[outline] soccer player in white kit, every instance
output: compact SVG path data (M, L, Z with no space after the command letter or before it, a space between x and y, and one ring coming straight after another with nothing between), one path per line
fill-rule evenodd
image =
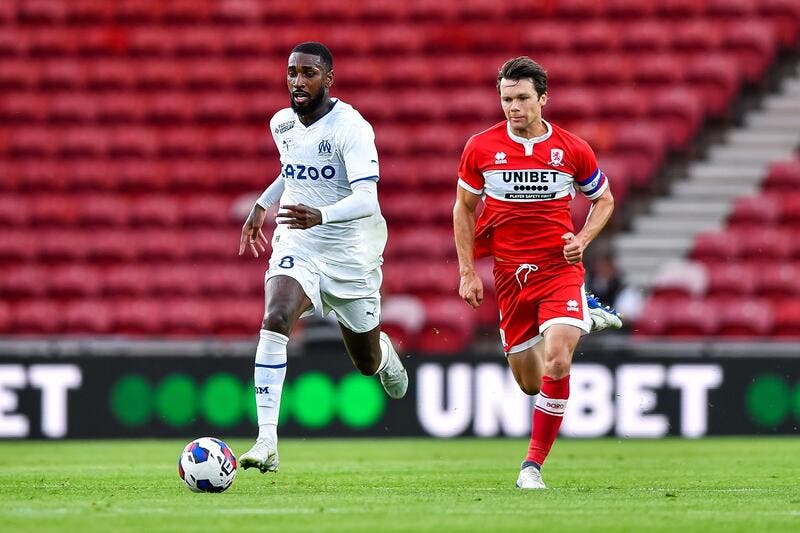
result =
M256 257L265 250L266 239L262 231L266 209L280 200L269 265L265 278L265 312L256 353L254 377L259 433L254 447L239 457L242 468L256 467L262 472L278 470L277 423L283 382L286 374L286 348L293 326L300 317L319 312L335 312L346 348L357 369L364 375L378 374L388 395L393 398L403 398L409 384L407 374L388 336L380 330L380 295L382 254L387 238L386 224L377 201L378 159L372 127L353 107L329 95L333 79L333 61L330 51L322 43L306 42L294 47L288 59L287 78L291 107L278 111L270 120L270 129L280 154L281 173L256 202L242 228L239 256L247 249Z

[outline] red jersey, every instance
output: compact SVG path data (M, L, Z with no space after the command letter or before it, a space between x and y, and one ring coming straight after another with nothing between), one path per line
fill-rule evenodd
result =
M548 132L539 137L527 139L514 135L505 121L469 138L462 155L459 170L459 186L475 194L483 194L485 206L477 221L475 240L475 257L493 256L509 262L543 264L564 261L562 234L573 231L569 203L574 196L576 186L588 199L596 199L608 188L608 181L598 167L595 155L590 147L584 140L556 125L543 121Z

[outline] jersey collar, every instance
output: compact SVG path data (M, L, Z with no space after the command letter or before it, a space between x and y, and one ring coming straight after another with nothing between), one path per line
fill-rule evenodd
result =
M324 122L327 117L331 114L339 101L338 98L331 97L332 104L329 110L315 121L308 125L307 126L303 124L296 112L293 111L295 115L296 119L296 123L300 128L307 129L311 128L317 124Z
M540 136L529 139L513 134L508 120L506 126L507 134L511 140L524 146L525 155L530 157L533 153L534 144L547 140L552 134L552 126L542 118L542 121L546 128L546 133Z

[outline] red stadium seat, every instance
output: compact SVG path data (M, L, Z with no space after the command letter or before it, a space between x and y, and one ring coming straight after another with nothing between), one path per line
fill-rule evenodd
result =
M108 267L102 278L102 293L107 296L119 297L136 296L144 296L151 292L154 278L151 274L152 269L161 268L158 264L151 269L143 265L131 264L121 263L123 264L113 264Z
M29 24L52 24L57 25L63 23L67 16L67 7L65 3L57 0L34 0L32 1L18 3L17 8L17 16L21 22Z
M131 89L134 85L138 69L138 65L134 65L126 61L123 61L117 58L111 59L104 58L85 62L86 74L85 84L87 89L95 91L122 91Z
M638 23L640 19L646 19L652 17L655 11L657 2L652 2L637 0L608 0L606 11L606 15L610 18L616 20L624 20L627 22L634 22Z
M5 302L0 302L0 333L7 333L11 332L13 325L13 317L11 311L10 305Z
M402 352L411 348L419 332L422 328L425 320L425 308L423 303L420 299L410 295L398 294L391 295L383 300L381 304L381 330L389 335L397 349Z
M134 247L136 255L141 261L151 261L155 260L164 261L175 261L183 259L187 256L187 245L182 231L175 229L168 230L160 229L152 229L150 230L136 231L135 234L131 234L128 243ZM193 238L200 239L199 235L195 234Z
M165 307L165 315L167 323L167 331L172 335L201 336L209 336L213 334L215 329L215 324L213 312L213 304L204 300L193 300L179 299L181 300L168 301Z
M521 44L524 50L535 50L538 55L549 55L568 52L572 48L573 40L579 37L575 31L575 24L572 22L566 22L570 19L563 19L559 20L540 20L533 23L521 36ZM551 65L543 64L550 71ZM501 65L497 65L498 70Z
M0 89L5 91L10 90L18 90L22 91L31 89L34 85L36 81L37 75L35 68L31 65L29 60L25 59L9 59L3 58L3 67L0 71Z
M151 335L162 333L167 327L167 320L166 316L167 306L165 301L133 299L131 300L117 300L112 307L114 327L114 332L120 334L147 334Z
M125 127L105 132L105 134L109 139L108 144L107 155L111 157L127 157L149 159L155 154L158 148L156 137L152 129L145 127Z
M707 17L719 21L735 21L742 22L750 19L755 12L757 0L707 0L707 4L705 13Z
M779 196L767 194L760 194L737 198L734 203L732 211L728 218L728 224L731 226L742 226L747 227L755 225L775 225L782 217L783 202Z
M728 27L725 35L722 40L722 46L726 50L734 53L738 59L739 67L748 82L757 83L761 78L767 66L773 61L776 51L776 37L773 29L768 22L764 21L751 20L746 24L737 23Z
M99 158L105 155L109 148L109 134L108 130L94 127L72 127L61 132L58 152L61 157L66 158Z
M162 124L172 126L189 122L192 118L194 107L192 102L184 93L174 92L162 92L153 96L145 105L144 118L148 122L156 124Z
M95 296L100 292L101 284L99 273L96 269L80 264L70 264L63 266L55 267L49 271L46 283L48 295L57 298L67 298L78 297L83 298Z
M121 190L128 192L132 191L152 193L171 185L171 178L167 173L167 168L164 164L157 160L151 159L140 160L136 158L127 158L121 160L121 165L116 178L116 187Z
M93 123L97 117L98 108L97 103L94 99L88 98L83 94L77 93L62 93L54 96L49 105L47 111L47 117L50 122L61 125L70 124L86 124Z
M671 149L686 149L701 125L704 113L703 106L699 92L684 86L673 86L657 90L650 101L649 116L654 120L662 124L669 140Z
M157 57L166 57L174 54L176 43L176 39L172 30L163 26L148 25L132 28L129 37L129 46L128 50L130 55L146 58Z
M716 303L716 311L719 316L719 323L717 335L730 338L743 338L760 337L768 335L773 328L772 310L769 304L764 301L755 299L746 300L734 299L730 300L726 299Z
M787 160L775 162L769 168L768 173L763 185L765 189L790 192L794 192L800 190L800 159L795 158Z
M426 316L424 324L414 343L417 350L422 352L444 354L456 354L462 352L472 340L473 331L477 320L475 311L458 298L444 298L426 305Z
M671 47L673 50L691 55L703 54L712 51L718 50L722 41L721 29L719 25L706 19L695 19L681 22L672 26L671 30Z
M166 197L158 195L149 195L133 199L132 197L130 213L132 222L136 227L149 226L176 227L180 217L180 212L183 208L180 199L173 197Z
M756 288L758 273L757 271L742 264L736 263L723 263L707 269L708 281L706 292L707 296L732 296L737 297L748 296L754 293Z
M620 48L628 53L638 54L651 53L658 53L666 51L670 43L671 29L664 23L654 20L643 20L630 25L620 36Z
M3 299L36 298L41 298L45 293L47 278L47 273L45 269L34 266L28 265L21 266L17 264L5 271L0 279L0 292L3 296Z
M795 225L800 223L800 191L795 190L790 193L786 193L782 194L782 205L780 211L782 214L781 222L785 225Z
M233 35L238 32L240 27L249 25L253 25L258 23L266 6L262 7L261 3L256 0L240 0L232 2L224 2L212 6L210 16L211 21L217 24L220 24L236 26L237 32L232 32Z
M554 14L559 17L568 20L573 20L587 18L600 18L606 14L607 2L598 2L590 0L563 0L558 2L554 10Z
M58 137L54 130L33 126L35 127L21 128L12 132L8 139L7 152L11 157L46 159L51 158L56 154Z
M795 0L761 0L758 4L757 8L762 19L766 19L770 21L777 34L781 47L788 49L795 45L800 29L800 7Z
M135 246L136 242L129 233L122 231L103 231L92 234L90 239L88 239L84 245L86 258L90 261L100 263L114 263L130 261L134 258L136 253Z
M118 0L114 6L114 16L116 20L124 25L133 25L149 23L157 21L160 15L160 10L161 2L158 0Z
M78 223L84 226L94 226L98 227L117 226L127 226L131 219L130 206L130 200L120 195L97 194L81 195L81 206L77 216Z
M113 16L113 4L100 0L74 0L67 4L67 9L66 20L69 25L81 25L104 26L112 20Z
M16 334L44 334L49 335L63 332L64 324L63 306L61 304L47 300L24 300L17 303L12 310L13 318L13 325L12 332Z
M707 0L663 0L656 3L656 13L661 16L681 22L684 20L693 18L703 13Z
M232 200L227 197L223 197L219 195L203 194L197 194L189 196L182 196L180 202L181 207L178 214L182 223L192 226L196 224L213 227L216 226L222 226L234 220L231 217ZM242 222L237 219L235 222Z
M738 89L740 73L736 60L732 57L718 54L702 54L690 59L686 68L686 80L688 84L701 90L708 114L716 119L725 117L732 100Z
M240 229L220 229L216 230L208 229L199 229L193 233L193 241L188 247L187 253L190 259L203 259L216 260L227 257L231 257L237 252L238 248L240 233Z
M677 300L673 298L666 298L650 297L644 304L647 311L640 316L632 328L635 335L648 336L661 336L666 335L669 325L669 317L671 316L673 307L686 305L688 298L681 300Z
M71 301L67 304L64 313L64 318L67 330L71 333L96 334L106 334L111 333L113 325L113 319L112 312L110 308L113 304L109 302L100 300L85 300L84 299Z
M253 262L238 264L231 264L225 263L217 265L208 265L200 271L197 281L200 290L205 294L221 296L234 296L251 297L261 295L264 289L264 275L265 265ZM264 256L269 256L269 249Z
M185 127L181 128L172 128L159 131L160 137L158 141L158 155L163 158L188 157L196 157L204 154L207 138L206 133L200 129L195 127Z
M608 53L617 49L619 45L619 35L624 31L614 19L593 20L579 23L575 29L575 36L572 41L572 50L579 54L603 54Z
M663 54L646 54L640 57L642 61L634 61L633 65L635 66L633 76L636 83L643 86L658 87L669 86L680 84L683 80L685 65L683 61L677 56L671 53Z
M770 227L752 228L740 230L729 230L730 238L738 241L740 248L740 257L761 260L774 260L783 261L792 257L795 246L796 237L793 232Z
M774 263L768 262L764 263L760 263L748 267L756 270L757 274L755 277L756 284L755 291L759 296L775 299L800 295L800 284L797 283L800 278L800 264L796 263Z
M201 271L197 265L188 265L179 263L177 264L162 264L150 270L151 284L150 288L154 296L162 297L167 296L195 296L199 294L202 288L203 278Z
M599 88L610 88L602 92L603 98L598 98L597 105L602 106L605 99L620 91L630 98L629 103L635 107L640 105L645 100L645 96L631 86L633 79L633 69L631 58L625 54L610 54L606 55L593 56L580 67L584 70L583 83L590 87L597 97L598 90L603 91Z
M632 168L633 185L644 188L650 184L657 170L661 165L664 159L668 145L665 131L656 123L648 123L640 121L633 121L619 126L614 140L613 151L620 154L624 154Z
M0 197L0 227L4 226L14 228L27 225L31 218L31 209L29 203L29 196L25 194L5 194Z
M616 121L631 121L640 119L645 116L647 110L648 102L636 89L630 86L623 86L602 92L597 99L598 115L606 119Z
M172 60L163 60L154 58L140 61L140 67L136 73L136 88L141 91L154 91L169 90L183 86L183 71L182 64Z
M558 123L570 121L579 121L593 118L597 111L596 95L590 90L579 88L565 88L551 93L543 112L545 117Z
M82 232L59 230L50 230L37 238L37 254L40 261L47 262L74 261L83 260L87 254L87 246L99 237L99 235L91 236Z
M717 263L729 261L738 258L740 251L740 242L729 233L725 232L705 232L696 236L693 247L690 253L690 257L695 260L707 262Z
M670 337L689 338L703 338L714 334L718 328L718 310L710 303L700 300L691 300L679 303L670 304L666 321L665 334Z
M259 297L228 299L219 299L214 301L212 317L216 334L225 336L248 337L255 335L261 327L264 311L263 297Z
M49 104L49 98L39 94L14 92L4 95L3 101L0 101L0 120L7 124L23 124L27 125L38 122L44 122L47 117L47 108Z
M38 31L30 33L28 52L29 56L39 58L66 58L76 55L77 49L78 35L73 31L62 26L55 25L49 27L39 28Z
M796 339L800 338L800 302L795 298L784 298L772 301L773 327L771 332L772 336L782 339Z

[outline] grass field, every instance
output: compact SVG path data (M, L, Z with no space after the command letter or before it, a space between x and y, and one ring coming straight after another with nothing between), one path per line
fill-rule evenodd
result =
M240 470L232 487L223 494L195 494L186 489L178 477L176 463L184 441L0 442L0 531L151 531L381 531L621 531L800 531L800 440L793 438L703 439L699 440L559 440L544 471L548 491L520 491L513 488L526 440L460 440L442 441L419 439L357 440L282 440L280 472L274 475ZM244 453L250 441L229 440L234 452Z

